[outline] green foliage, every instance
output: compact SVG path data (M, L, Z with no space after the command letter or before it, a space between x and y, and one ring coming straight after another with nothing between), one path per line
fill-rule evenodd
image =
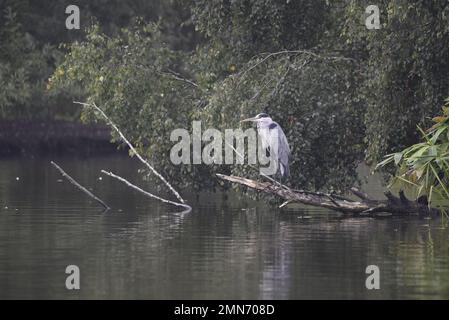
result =
M2 45L0 49L0 85L3 89L0 93L0 116L4 117L17 116L32 116L23 109L24 105L29 105L33 102L36 106L36 114L40 111L38 107L42 100L36 99L38 95L37 92L44 87L44 83L41 79L48 75L52 72L48 67L47 60L52 54L52 48L47 46L37 51L36 44L32 36L22 31L21 25L17 20L17 14L8 6L2 13L3 17L0 29L0 41Z
M259 56L250 61L241 72L230 76L218 83L210 95L207 106L200 112L200 116L208 125L221 129L239 127L238 121L249 116L262 112L269 113L283 128L288 138L292 150L291 169L293 177L290 182L294 187L318 189L340 189L353 185L356 174L355 170L359 161L363 156L363 106L351 93L357 82L356 66L353 62L326 57L316 56L309 52L291 52L272 56L266 55ZM246 166L231 166L231 173L257 178L258 173Z
M84 30L66 30L65 25L66 14L65 9L70 3L64 0L44 0L40 1L24 0L0 0L1 13L0 26L0 84L2 88L0 92L0 118L9 119L56 119L79 120L79 110L72 105L73 97L79 97L82 93L82 87L76 86L66 87L62 90L47 90L52 87L47 82L51 74L55 72L56 66L60 64L65 52L64 48L60 47L60 43L72 42L84 39L85 35ZM144 0L126 1L83 0L77 1L81 14L81 25L86 27L96 20L100 21L106 34L114 35L124 26L129 24L137 15L153 21L157 20L161 17L166 17L161 24L167 35L163 38L169 45L175 48L190 48L197 43L191 25L179 23L188 19L189 13L183 6L185 1L172 0L148 1Z
M37 15L31 11L31 4L27 1L3 1L7 6L3 9L0 30L0 41L2 45L0 49L0 84L2 88L0 95L0 118L7 119L75 119L79 117L79 113L68 105L71 100L66 92L56 92L48 93L47 88L47 80L53 72L56 64L60 62L63 55L56 44L43 42L40 26L49 19L36 19ZM70 96L78 93L75 87L70 90ZM48 34L62 27L46 29Z
M315 1L305 0L288 1L268 0L249 0L239 1L217 0L195 0L192 12L192 18L195 23L196 29L215 43L219 42L225 44L235 53L248 59L253 55L263 52L272 52L284 49L310 48L316 46L326 27L327 20L326 18L330 11L326 1L322 0Z
M352 0L345 8L345 19L341 29L342 36L353 55L362 58L361 62L366 66L365 79L360 88L360 96L366 101L367 109L365 118L366 128L367 155L370 160L377 161L385 154L400 149L417 141L416 124L424 124L426 118L438 112L438 106L447 95L449 88L449 41L449 6L446 0L418 1L401 0L376 2L380 9L381 30L366 30L363 18L364 9L372 2L361 0Z
M50 81L52 87L66 87L82 85L89 100L102 106L141 152L148 156L176 181L193 184L197 187L213 187L217 181L210 178L214 172L238 173L250 176L258 173L246 166L174 166L169 163L170 133L175 128L190 129L193 120L202 120L204 127L223 128L238 128L238 121L243 117L263 111L270 113L285 129L293 149L293 186L327 189L340 189L353 185L356 174L355 170L359 159L363 158L363 108L359 100L351 93L358 80L356 66L352 60L329 56L321 56L309 51L285 52L279 54L257 56L244 65L240 73L228 68L221 73L231 73L224 78L218 69L213 76L208 71L217 49L199 50L192 56L179 51L174 51L165 45L158 25L139 22L135 27L123 30L115 37L107 37L97 25L89 30L86 41L72 44L64 62L58 68ZM86 109L83 113L85 119L93 119L92 110ZM196 84L190 78L198 79Z
M368 31L364 23L364 11L369 2L360 0L343 1L211 0L193 0L191 13L179 14L172 21L163 15L158 24L143 24L111 32L107 23L91 28L85 40L70 44L64 61L51 78L50 87L68 90L73 87L83 87L85 98L102 106L138 147L176 181L190 183L188 176L193 178L195 186L213 186L212 174L217 171L251 176L257 174L247 167L229 166L174 166L169 163L169 132L174 128L190 128L192 120L202 120L206 125L220 129L236 128L241 118L264 111L270 114L285 130L293 151L291 183L296 187L316 189L345 189L355 182L357 165L365 158L374 162L384 155L417 142L416 125L425 126L427 117L437 112L437 105L449 91L449 44L445 39L449 37L448 8L447 1L379 1L382 29ZM182 7L178 1L170 1L164 12L175 12ZM198 33L193 34L180 26L191 26L192 20ZM83 118L93 119L91 110L84 110ZM196 47L185 45L194 42Z
M423 138L423 142L415 144L399 152L386 156L384 161L380 162L377 167L382 167L387 165L394 164L397 169L396 175L392 181L392 186L396 186L413 190L416 198L424 195L428 197L429 204L434 206L438 205L448 207L449 199L449 98L443 110L443 116L434 117L435 125L425 132L419 128Z
M361 98L355 95L361 72L355 62L348 59L340 59L340 54L333 53L332 49L322 43L329 37L327 28L332 24L335 17L334 8L326 1L232 1L214 0L210 1L195 1L192 16L198 30L205 36L207 41L197 49L193 57L197 82L202 85L208 94L204 101L204 107L197 112L198 116L210 126L222 129L239 127L238 120L263 111L268 113L284 128L292 148L292 175L291 184L296 187L318 189L332 189L341 190L353 185L356 177L355 169L363 157L364 108ZM256 177L258 173L246 166L233 166L226 169L235 174ZM308 47L322 51L324 55L318 55Z
M64 62L59 66L50 80L51 86L56 88L76 86L82 86L90 102L94 102L104 110L134 144L136 149L164 169L167 175L171 175L174 181L181 182L183 178L180 169L187 172L199 169L194 166L181 168L171 165L169 154L172 145L169 141L171 131L177 128L190 128L192 116L192 106L197 102L198 90L191 84L180 79L185 67L183 61L187 58L183 53L171 50L163 41L159 26L153 23L143 24L140 19L133 28L121 30L115 38L103 34L98 25L91 27L84 42L76 42L68 46L69 51ZM92 114L93 110L85 107L83 114L85 120L99 119Z

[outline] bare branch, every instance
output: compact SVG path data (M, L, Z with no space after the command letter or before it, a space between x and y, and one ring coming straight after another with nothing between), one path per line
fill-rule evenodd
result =
M284 202L278 207L280 209L287 205L291 203L291 202L292 201L288 200Z
M302 54L317 58L326 60L345 61L356 61L355 59L346 57L338 56L324 56L311 51L305 50L283 50L283 51L268 53L264 53L260 55L266 54L266 56L261 60L255 63L250 67L248 69L244 70L237 74L237 76L243 78L244 75L252 70L272 57L285 54Z
M371 200L369 196L364 192L355 187L352 187L350 190L352 193L358 197L363 200Z
M201 90L202 90L200 86L196 83L191 80L187 79L188 78L183 77L178 73L170 69L168 69L168 72L159 72L164 75L170 76L175 79L179 81L185 82Z
M137 66L142 69L151 71L163 76L166 76L175 79L175 80L184 82L204 92L204 89L202 88L196 83L192 80L188 79L184 77L180 74L170 69L167 69L167 71L163 71L159 70L153 66L152 65L138 64ZM116 65L112 65L109 67L116 67Z
M58 165L55 162L51 161L51 165L57 169L62 175L65 178L72 184L74 185L80 190L99 203L107 210L111 209L110 208L109 206L105 204L102 200L97 197L91 192L81 185L68 174Z
M134 189L147 196L155 199L160 201L164 203L170 204L181 207L185 208L186 210L181 213L187 213L191 212L192 208L188 205L183 203L180 203L165 199L155 195L140 188L131 183L127 180L111 172L108 172L104 170L101 170L102 173L118 180L124 183L128 186Z
M101 109L94 103L93 104L78 102L74 101L74 103L86 106L92 107L98 111L106 120L109 125L118 133L123 141L128 145L131 150L143 164L145 164L171 191L181 203L185 203L184 199L180 195L163 176L156 171L137 151L134 147L127 139L119 129Z

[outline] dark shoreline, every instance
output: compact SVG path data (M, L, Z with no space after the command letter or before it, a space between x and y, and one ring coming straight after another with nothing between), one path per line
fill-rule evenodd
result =
M126 153L126 150L122 149L118 150L117 145L110 142L111 136L109 127L99 125L87 125L79 123L66 121L34 121L0 120L0 157L11 157L18 156L29 157L42 156L51 154L60 155L75 155L84 156Z

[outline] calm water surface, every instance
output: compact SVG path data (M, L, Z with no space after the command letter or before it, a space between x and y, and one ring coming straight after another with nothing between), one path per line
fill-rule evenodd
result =
M81 183L89 187L114 209L105 214L92 202L61 177L49 164L50 159L27 160L19 159L0 160L0 298L75 299L83 298L194 299L362 299L449 298L449 231L442 219L342 218L324 209L297 208L280 211L259 202L239 199L235 194L200 193L199 198L182 189L194 209L189 215L173 214L174 209L142 196L109 177L100 178L100 169L111 170L150 190L151 186L140 179L136 160L118 156L106 158L79 159L59 158L53 159ZM65 290L65 267L72 264L79 266L81 273L81 291ZM365 287L365 268L372 264L379 266L381 273L381 289L368 291ZM380 195L381 189L371 180L366 189L371 193Z

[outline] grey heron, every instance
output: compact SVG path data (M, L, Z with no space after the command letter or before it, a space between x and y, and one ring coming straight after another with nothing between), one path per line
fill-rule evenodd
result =
M260 138L262 147L271 158L277 161L277 169L276 176L278 176L282 179L286 179L289 175L290 171L289 168L290 148L286 137L280 125L271 119L269 115L265 113L259 113L254 117L243 120L240 122L255 122L257 125L257 131Z

